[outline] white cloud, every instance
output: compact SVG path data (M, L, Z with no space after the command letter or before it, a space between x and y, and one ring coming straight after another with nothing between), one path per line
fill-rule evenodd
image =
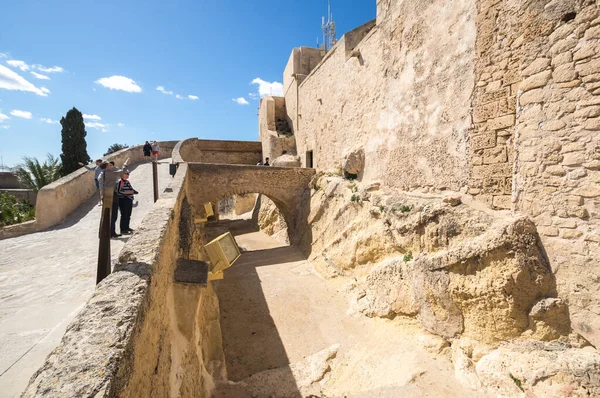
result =
M93 120L101 120L101 117L97 115L92 115L84 114L82 115L84 119Z
M47 96L50 92L49 90L43 87L42 88L38 88L34 85L15 72L8 68L0 64L0 88L10 90L32 92L38 95L43 96Z
M85 126L90 128L94 128L99 129L108 127L108 125L102 123L96 122L85 122Z
M115 75L115 76L108 77L102 78L96 81L96 83L101 85L112 90L119 90L129 92L133 92L138 93L142 91L142 88L137 85L134 80L124 76Z
M248 105L249 103L244 97L241 97L237 98L231 99L235 102L241 105Z
M2 123L6 120L10 119L10 117L4 114L0 113L0 123Z
M7 58L8 56L8 55L4 53L0 53L0 58Z
M11 128L10 127L9 125L3 125L1 126L0 127L0 128L7 129Z
M125 126L125 124L121 123L117 123L117 126L121 128Z
M22 71L26 71L30 69L30 66L25 63L24 61L18 60L10 60L6 61L7 64L15 68L19 68Z
M185 98L178 94L176 94L176 98L179 99L185 99Z
M259 99L260 98L259 94L255 93L250 93L248 94L250 99L255 100Z
M49 67L49 68L42 65L36 64L37 65L33 65L32 67L42 72L49 73L59 73L64 72L64 69L62 67L58 66Z
M108 132L108 127L110 127L110 125L97 122L85 122L85 126L88 128L92 128L100 130L103 132Z
M188 99L193 100L198 100L199 98L198 96L192 95L188 95Z
M155 89L163 93L164 94L169 95L173 95L173 91L169 91L165 90L166 89L162 86L159 86Z
M53 120L49 118L42 118L40 119L43 123L44 122L48 124L58 124L61 123L57 120Z
M26 119L31 119L32 117L32 113L28 111L17 110L13 110L9 113L13 116Z
M45 80L50 80L50 77L49 77L45 75L40 74L36 72L31 71L30 73L35 77L38 79Z
M258 89L260 97L267 96L265 95L274 96L283 96L283 87L282 83L276 82L268 82L263 80L259 78L256 78L250 83L258 85Z

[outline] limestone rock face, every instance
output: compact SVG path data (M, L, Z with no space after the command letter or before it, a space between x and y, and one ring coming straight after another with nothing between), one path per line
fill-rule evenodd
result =
M262 194L260 201L260 207L258 213L258 218L257 222L261 230L267 234L272 236L281 241L289 244L289 238L287 232L287 225L283 216L273 201Z
M278 157L272 161L272 166L275 167L301 167L301 162L299 157L289 154L285 154Z
M370 317L393 317L397 315L417 318L428 332L447 338L465 336L490 344L521 336L525 331L532 338L551 340L571 333L568 312L562 301L556 298L555 278L545 257L533 222L525 217L513 217L501 213L485 212L456 200L448 201L448 195L435 196L400 193L383 188L372 192L358 183L335 176L322 175L315 179L309 221L312 228L311 259L319 272L329 277L341 276L356 278L353 300L355 308Z
M424 327L429 331L445 337L451 337L464 334L489 342L519 336L529 326L529 310L538 299L553 294L554 280L550 269L538 249L535 228L532 222L525 218L517 218L493 225L485 234L448 249L431 254L423 253L411 262L399 257L378 265L367 276L364 282L365 295L360 301L359 308L369 316L418 315ZM560 322L568 324L568 315L563 313Z
M358 175L362 172L364 168L365 158L365 154L363 148L360 148L349 151L344 157L342 166L345 173L353 175Z
M540 397L595 396L600 396L600 354L592 347L578 348L565 343L553 343L516 342L505 344L481 358L475 366L479 380L490 389L503 396L515 396L523 391L530 392Z

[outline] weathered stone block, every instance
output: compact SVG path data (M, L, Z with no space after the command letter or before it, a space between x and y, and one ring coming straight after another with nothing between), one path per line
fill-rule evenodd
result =
M600 71L600 59L594 59L589 62L578 64L575 67L581 76L587 76L592 74L597 73Z
M512 115L507 115L492 119L488 121L487 125L490 130L498 130L503 129L514 126L515 122L515 115L510 114Z
M547 101L551 94L549 91L542 89L535 89L524 93L520 95L518 99L519 103L523 106L536 103L542 103Z
M572 64L564 64L555 68L552 74L553 81L557 83L570 82L577 78L577 72Z
M504 194L507 190L506 186L507 180L503 177L492 177L490 178L484 178L483 183L483 192L487 194L500 195ZM510 187L509 190L510 193Z
M596 54L596 47L593 45L588 44L584 44L583 46L573 53L573 61L577 62L585 59L594 57Z
M551 63L551 59L547 58L537 58L530 63L524 70L523 68L522 74L525 78L536 74L540 72L545 71L549 67Z
M565 176L566 174L566 172L562 166L556 165L553 165L546 167L545 172L551 175L556 176Z
M567 153L580 151L584 151L585 147L583 143L579 142L571 142L564 144L561 149L561 153Z
M564 157L562 161L562 164L568 166L574 166L583 164L585 161L585 154L580 152L571 152L573 153L568 153L564 155Z
M583 196L581 197L588 198L593 198L600 197L600 186L596 185L590 185L588 186L581 187L572 192L576 195Z
M512 196L507 195L504 195L500 196L494 196L493 199L493 207L500 209L511 209L512 204L511 197Z
M490 164L503 163L507 162L507 155L506 146L498 146L494 148L485 149L483 156L483 164Z
M565 52L571 50L577 46L578 42L578 40L570 38L567 38L560 40L553 45L550 49L551 54L557 54Z
M600 116L600 106L591 106L587 107L584 107L579 109L575 111L574 116L577 118L593 118L599 116Z
M506 88L497 91L485 93L481 95L481 103L487 103L499 100L500 99L507 97L510 95L510 89Z
M497 100L493 102L476 106L473 112L473 122L478 123L484 122L494 117L498 116L498 110L499 104Z
M551 226L541 226L537 228L540 235L553 237L559 235L559 231L558 228Z
M584 37L587 39L600 39L600 26L595 26L586 30Z
M564 121L560 120L550 120L546 122L545 122L543 126L543 130L550 131L556 131L565 128L566 124Z
M482 134L472 135L470 138L471 151L472 149L473 151L482 149L491 148L496 146L496 132L488 132Z
M529 91L533 89L545 86L550 80L552 76L552 71L548 70L549 71L544 71L529 77L522 82L519 87L523 92Z
M582 236L583 232L577 230L569 229L560 229L560 234L559 236L564 239L576 239Z
M569 52L562 53L557 55L552 58L552 66L556 67L557 66L567 63L569 63L573 61L573 56L572 52L568 51Z

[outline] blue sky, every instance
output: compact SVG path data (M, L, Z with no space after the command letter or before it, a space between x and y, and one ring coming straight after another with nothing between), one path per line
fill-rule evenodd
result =
M317 37L321 37L321 18L327 11L327 0L106 0L93 2L88 0L5 0L2 5L0 16L0 147L5 165L15 165L24 156L43 158L48 151L56 156L61 152L60 124L55 124L73 106L89 116L86 120L88 151L92 158L100 157L112 143L140 144L145 140L177 140L189 137L234 140L258 140L257 113L259 89L276 92L292 47L315 46ZM376 11L376 0L332 0L332 12L337 25L338 36L374 18Z

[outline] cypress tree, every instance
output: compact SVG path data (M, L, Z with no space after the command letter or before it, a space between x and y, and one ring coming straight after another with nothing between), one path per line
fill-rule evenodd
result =
M62 176L67 175L80 168L77 162L89 163L91 160L87 152L87 146L85 138L87 134L86 131L82 113L74 107L68 111L65 117L61 118L60 122L62 126L62 154L60 155L62 164L61 171Z

